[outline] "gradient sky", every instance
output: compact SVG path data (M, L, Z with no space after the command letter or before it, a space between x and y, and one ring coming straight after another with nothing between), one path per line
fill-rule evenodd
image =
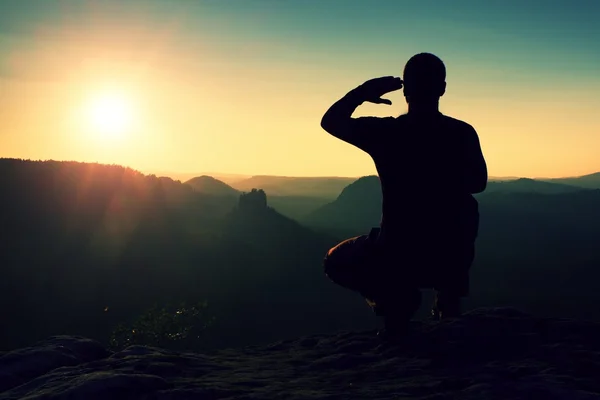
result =
M328 175L359 176L376 172L368 155L328 135L319 126L321 116L331 104L348 91L374 76L400 75L405 62L416 52L434 52L447 63L448 88L441 102L441 112L470 122L478 131L492 176L558 177L600 172L600 1L401 0L205 0L96 0L0 0L0 157L67 160L122 164L144 171L204 172L314 176ZM103 135L87 115L86 106L106 93L127 99L132 106L130 130L119 136ZM355 115L396 115L407 111L401 91L389 95L393 106L364 104Z

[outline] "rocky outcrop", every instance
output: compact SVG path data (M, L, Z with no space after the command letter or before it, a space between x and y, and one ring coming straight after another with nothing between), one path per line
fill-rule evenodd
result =
M267 200L266 193L261 189L253 189L247 193L242 193L239 198L239 206L240 210L256 211L267 210Z
M440 322L415 322L413 332L397 345L382 345L372 332L343 332L333 335L319 335L283 341L267 346L215 351L207 354L179 353L156 348L133 346L116 353L110 353L97 343L81 337L54 337L29 348L8 352L0 358L0 398L5 399L117 399L121 398L184 399L394 399L406 398L427 399L597 399L600 395L600 323L535 318L512 309L477 309L459 319Z

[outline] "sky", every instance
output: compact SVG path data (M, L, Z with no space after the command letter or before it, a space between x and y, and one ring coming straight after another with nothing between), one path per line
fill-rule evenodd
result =
M574 176L600 171L600 5L600 1L426 0L320 0L0 0L0 157L65 160L121 164L143 171L203 172L305 176L358 176L376 173L369 155L327 134L320 126L320 119L329 106L353 88L374 77L390 75L401 76L405 62L415 53L432 52L444 60L447 68L447 91L440 103L441 112L470 123L477 130L491 176L548 177ZM363 104L354 115L395 116L408 110L401 91L387 94L393 105Z

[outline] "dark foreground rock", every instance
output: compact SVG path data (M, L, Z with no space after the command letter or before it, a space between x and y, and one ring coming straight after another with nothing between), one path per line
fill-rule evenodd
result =
M393 346L380 344L373 331L314 336L275 343L269 346L217 351L205 354L178 353L156 348L133 346L116 353L110 353L96 342L80 337L53 337L32 347L7 353L0 357L0 399L7 399L337 399L546 399L600 399L600 323L535 318L511 309L482 309L469 312L461 319L439 323L414 322L414 332L401 343Z

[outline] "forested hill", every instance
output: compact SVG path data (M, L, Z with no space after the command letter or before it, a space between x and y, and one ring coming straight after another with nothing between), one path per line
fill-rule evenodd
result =
M82 334L105 341L118 324L127 322L155 304L208 301L210 312L218 319L208 337L203 338L203 345L234 345L276 339L286 335L315 332L324 326L321 322L324 308L318 302L336 290L324 278L321 268L322 257L336 239L316 233L277 213L264 204L260 207L244 207L246 197L214 196L196 193L191 186L166 178L145 175L122 166L64 162L2 159L0 163L0 302L11 305L1 309L3 328L0 332L0 350L25 345L52 334ZM314 318L294 322L288 312L298 312L314 310ZM248 325L243 336L236 334L240 324ZM329 324L335 328L340 319L330 318ZM251 200L257 191L247 194Z

